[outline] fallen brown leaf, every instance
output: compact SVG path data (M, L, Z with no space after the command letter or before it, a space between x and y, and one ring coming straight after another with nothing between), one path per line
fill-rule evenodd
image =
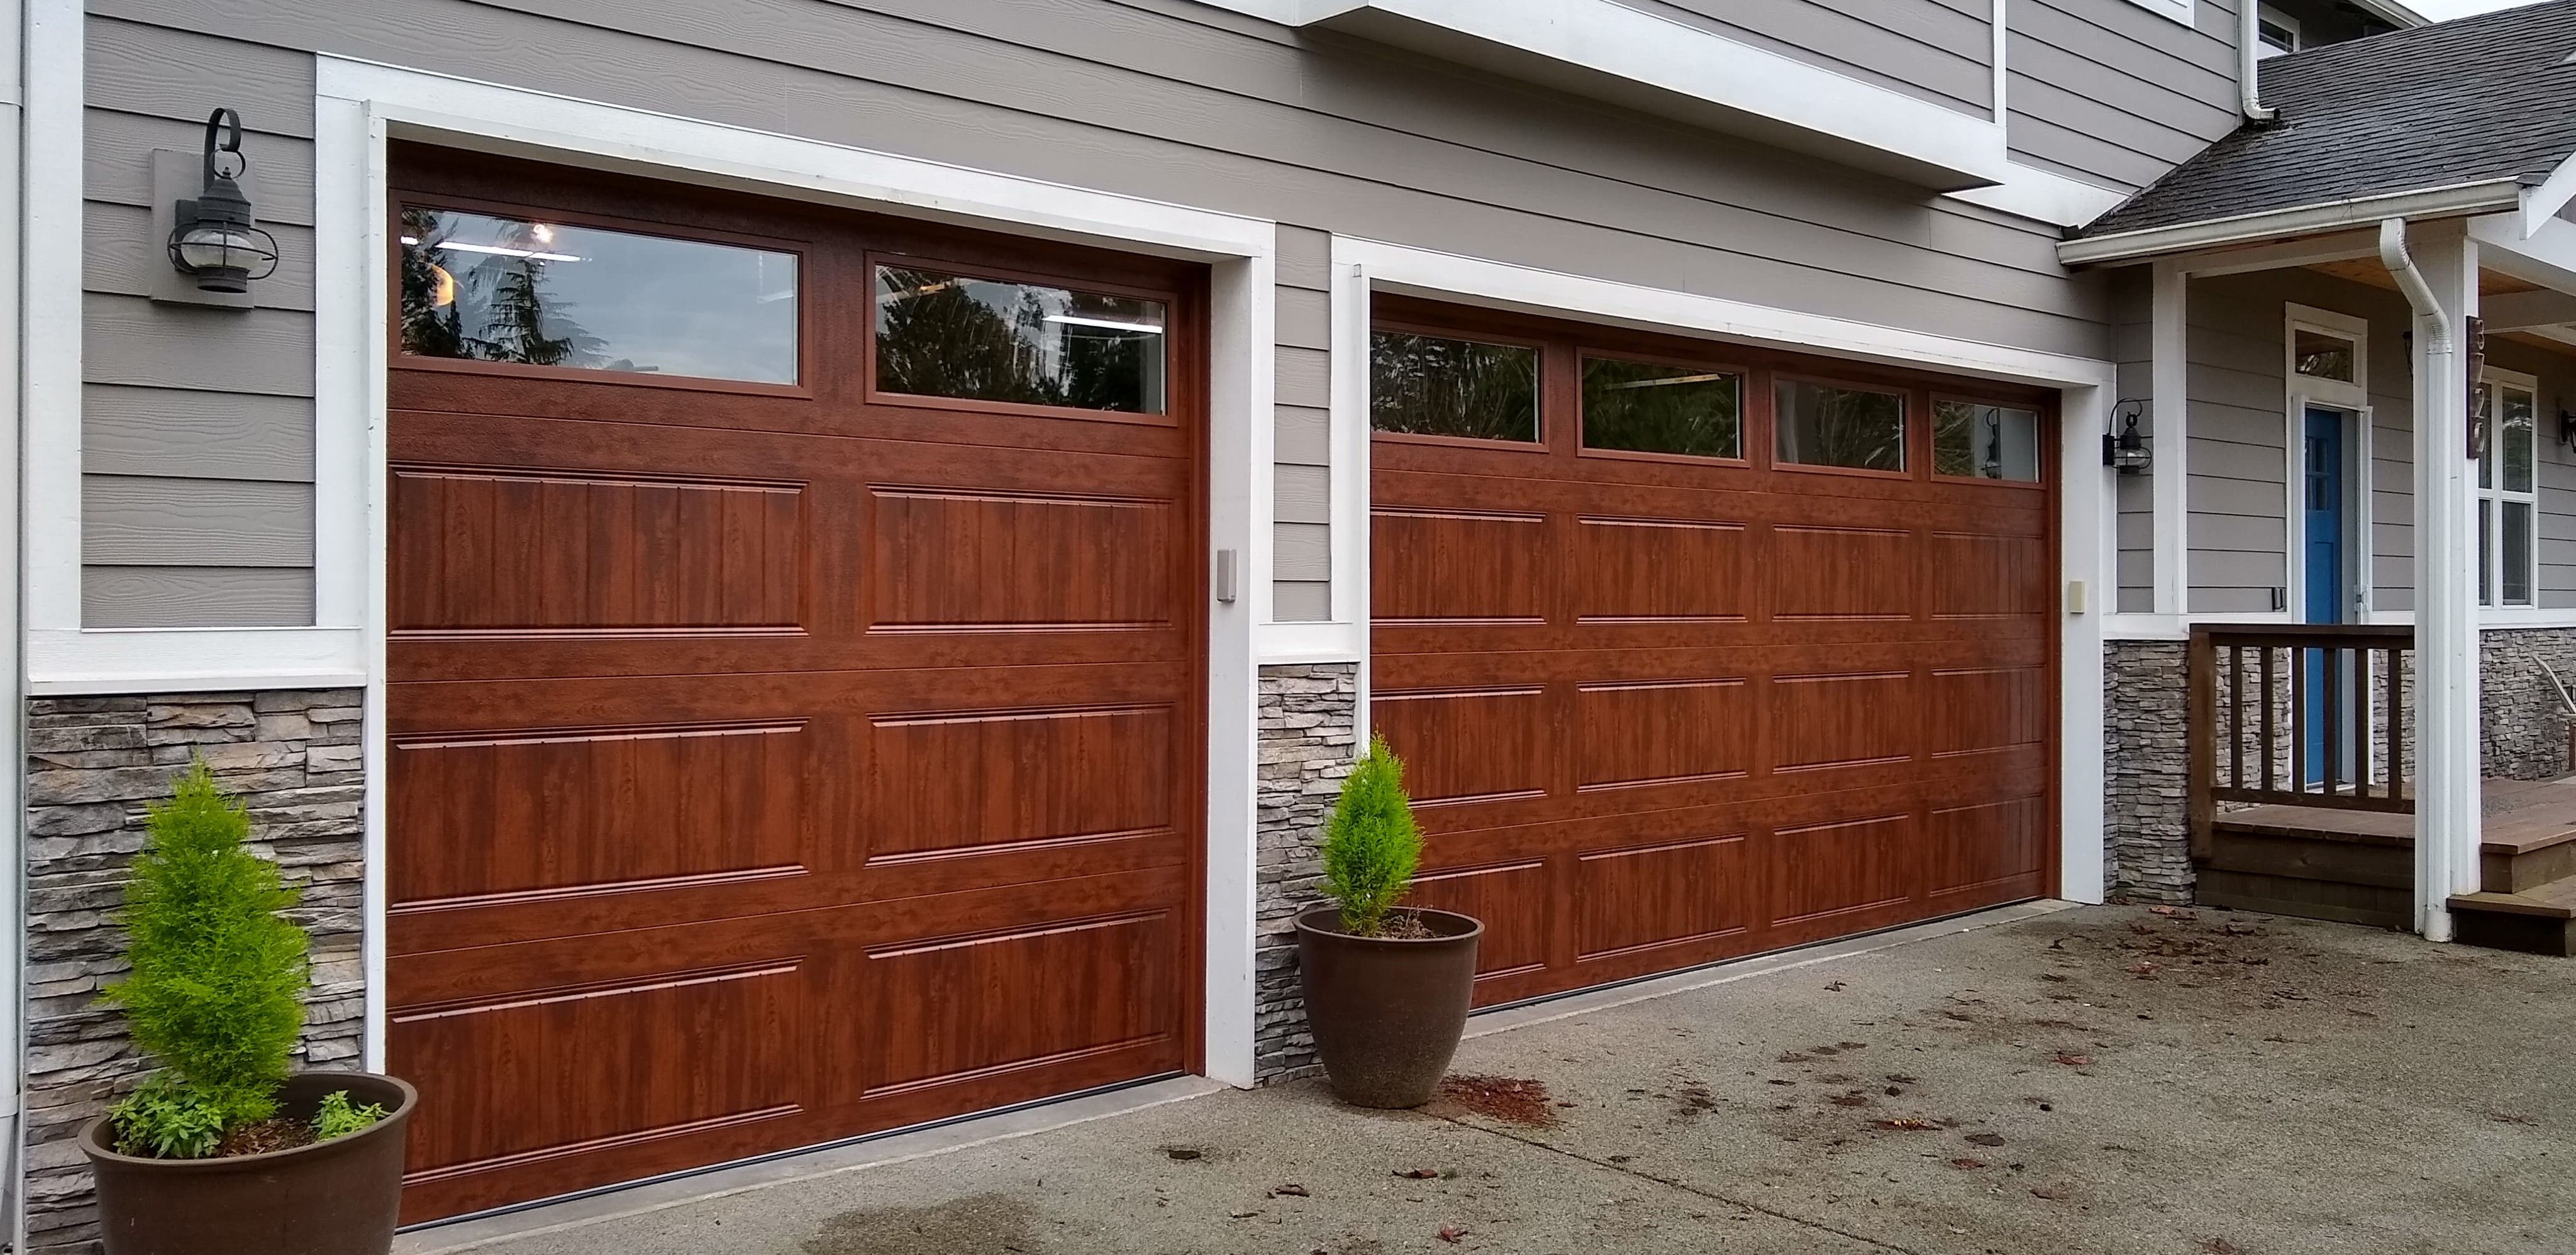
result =
M1461 1242L1466 1235L1468 1231L1462 1227L1454 1226L1447 1226L1440 1229L1435 1235L1440 1241L1453 1244Z
M1277 1187L1268 1192L1272 1196L1310 1197L1310 1190L1301 1184L1289 1183Z
M1399 1178L1421 1180L1440 1179L1443 1175L1441 1170L1434 1168L1414 1168L1416 1169L1394 1171L1393 1175Z
M1885 1130L1896 1131L1925 1131L1934 1130L1940 1127L1935 1121L1918 1117L1902 1117L1891 1119L1881 1119L1874 1122L1875 1127Z
M1987 1165L1985 1160L1967 1157L1958 1157L1950 1160L1950 1166L1956 1169L1965 1170L1981 1169Z
M1998 1147L2006 1144L2006 1139L1997 1134L1989 1132L1979 1132L1967 1136L1965 1140L1973 1144L1986 1147Z
M2056 1062L2062 1065L2080 1068L2090 1066L2095 1062L2091 1055L2060 1051L2056 1057Z

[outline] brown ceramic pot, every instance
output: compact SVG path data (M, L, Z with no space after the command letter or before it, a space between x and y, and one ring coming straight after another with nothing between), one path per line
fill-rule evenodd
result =
M1338 908L1327 906L1303 912L1296 920L1305 1004L1318 1055L1337 1098L1354 1105L1375 1108L1417 1107L1434 1097L1457 1047L1471 1003L1482 923L1465 915L1433 910L1411 911L1434 935L1419 939L1367 938L1341 932Z
M345 1089L354 1105L381 1104L389 1115L367 1129L329 1141L263 1154L194 1160L166 1160L116 1153L105 1117L84 1126L78 1140L95 1173L105 1255L385 1255L391 1248L399 1208L407 1121L418 1101L415 1089L397 1078L365 1073L318 1072L292 1075L280 1092L280 1114L308 1120L326 1094Z

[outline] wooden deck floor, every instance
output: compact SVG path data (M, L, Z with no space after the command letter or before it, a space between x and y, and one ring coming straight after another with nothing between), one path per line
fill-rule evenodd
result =
M2396 927L2412 926L2414 815L2286 805L2266 805L2218 813L2213 823L2214 849L2200 864L2199 900L2210 905ZM2485 780L2480 867L2485 905L2499 910L2528 909L2576 912L2576 776L2552 781Z

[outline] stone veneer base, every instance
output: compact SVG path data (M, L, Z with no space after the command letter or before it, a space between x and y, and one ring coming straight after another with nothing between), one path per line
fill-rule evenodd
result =
M1260 674L1255 982L1257 1078L1266 1084L1314 1074L1319 1070L1306 1022L1297 964L1293 917L1319 899L1321 833L1357 750L1358 665L1347 663L1264 667Z
M27 1035L24 1181L29 1251L46 1254L97 1250L97 1225L88 1171L73 1141L78 1128L150 1069L124 1036L119 1013L97 1005L100 987L123 974L122 936L109 917L120 905L131 859L144 843L145 803L168 796L172 777L199 753L250 809L255 849L276 860L303 900L293 914L311 933L313 977L299 1067L356 1068L361 1064L364 1011L362 954L363 834L362 692L357 689L36 698L27 702Z

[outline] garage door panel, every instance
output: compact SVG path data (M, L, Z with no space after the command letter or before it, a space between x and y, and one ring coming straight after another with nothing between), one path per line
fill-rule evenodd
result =
M782 956L766 962L716 967L676 967L618 981L515 992L498 997L410 1007L394 1012L390 1065L399 1076L478 1077L474 1087L448 1087L441 1100L456 1107L412 1139L407 1180L418 1183L506 1168L527 1169L594 1150L663 1140L792 1115L812 1096L803 1050L811 1038L811 977L799 956Z
M1568 565L1572 616L1578 624L1720 624L1745 622L1759 614L1758 591L1750 578L1758 565L1749 529L1739 522L1586 515L1574 521L1573 561Z
M1550 609L1546 596L1552 564L1548 560L1551 538L1547 517L1532 513L1416 510L1376 512L1372 517L1372 613L1379 619L1397 622L1543 623Z
M1419 692L1380 690L1372 702L1372 726L1407 763L1406 787L1417 806L1429 807L1542 796L1550 791L1553 776L1554 706L1546 689L1537 685Z
M1746 676L1582 685L1576 690L1577 790L1628 789L1704 782L1745 777L1761 763L1759 702Z
M915 862L1051 844L1068 845L1171 832L1174 789L1180 772L1179 713L1169 704L1067 708L939 711L882 716L872 720L866 813L892 820L873 830L870 862Z
M497 733L395 737L390 746L389 818L407 837L395 850L388 876L394 908L528 905L680 885L800 874L810 810L806 781L819 736L806 720L519 730ZM520 836L506 843L483 839L494 828Z
M1172 566L1177 510L1170 498L1083 496L876 487L871 490L873 561L866 575L872 595L870 631L934 632L943 630L1157 628L1169 625L1174 607Z
M388 618L395 632L447 631L588 632L784 630L802 625L805 516L802 484L527 471L475 473L400 466L391 472L392 509L429 525L403 528L388 557Z
M402 635L405 647L388 663L394 682L474 678L488 681L777 673L824 675L835 671L936 670L971 667L1011 668L1044 665L1159 664L1192 646L1188 628L1176 624L1152 629L1043 630L936 633L892 631L868 636L747 632L569 637L561 634ZM763 641L757 654L742 650L740 640L757 634Z
M1175 969L1186 921L1163 909L1090 918L1050 919L984 933L903 941L867 949L863 961L847 965L849 986L835 990L834 1004L860 1010L850 1028L862 1036L860 1091L864 1098L970 1082L1124 1050L1162 1046L1177 1055L1178 1024L1171 1014L1182 975Z
M1927 894L1935 898L2006 894L2037 878L2045 868L2048 821L2044 796L2026 796L1976 805L1932 808L1926 826L1924 882Z
M1773 772L1819 772L1900 762L1912 756L1916 740L1915 676L1906 670L1828 674L1779 675L1768 684Z
M1772 924L1795 925L1834 915L1846 915L1904 903L1913 893L1916 846L1921 827L1913 814L1879 814L1776 830L1766 841L1777 887Z
M1508 862L1427 872L1418 877L1405 903L1469 915L1485 923L1486 932L1478 947L1479 982L1545 968L1549 964L1554 928L1554 904L1546 889L1549 863L1541 860L1516 860Z
M2043 536L1954 533L1935 533L1926 540L1927 586L1933 591L1927 613L1938 619L2015 619L2047 613L2051 606L2054 569Z
M1923 716L1927 731L1926 750L1935 757L1978 754L2044 743L2053 713L2046 669L2040 665L1933 669L1927 678Z
M1773 619L1783 621L1850 619L1904 620L1915 616L1913 537L1906 531L1873 528L1776 526L1770 530Z
M1744 932L1761 920L1760 883L1744 832L1631 849L1586 852L1577 859L1577 960L1590 962L1689 943L1702 943Z

